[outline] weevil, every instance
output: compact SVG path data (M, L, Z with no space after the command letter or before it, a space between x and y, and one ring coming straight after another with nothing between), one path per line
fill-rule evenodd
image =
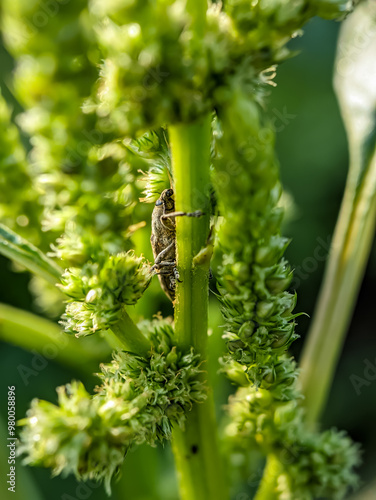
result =
M173 197L174 193L172 188L163 191L155 204L152 214L152 225L151 244L155 261L152 270L158 275L160 282L162 288L170 300L174 302L175 294L176 282L180 280L179 273L176 264L176 225L175 218L179 216L199 217L204 214L199 210L190 213L184 212L175 212L175 203Z

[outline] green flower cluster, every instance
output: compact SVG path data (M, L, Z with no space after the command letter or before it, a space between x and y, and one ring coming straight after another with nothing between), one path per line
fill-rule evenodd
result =
M333 430L319 434L306 431L300 402L301 396L295 385L298 374L295 362L285 354L296 337L294 309L297 301L296 294L288 291L292 276L291 268L283 257L289 241L281 235L282 207L278 206L282 190L279 178L279 169L274 150L274 130L262 107L265 83L270 83L260 73L251 98L246 80L233 80L232 90L218 106L214 123L213 165L214 169L213 182L218 203L219 218L217 230L217 277L225 325L228 353L223 360L224 368L231 379L241 386L230 401L229 410L231 421L227 434L230 446L246 453L250 446L260 447L264 453L276 457L282 468L278 486L281 500L311 500L316 497L343 498L348 488L357 484L353 468L359 464L359 450L346 435ZM253 15L241 9L243 2L228 2L227 7L237 13L238 30L251 39L264 22L270 31L264 40L280 52L266 55L277 62L289 37L284 37L284 28L279 31L277 9L268 18L267 9L261 9L262 2L256 2ZM270 6L282 8L281 2L269 2ZM286 30L292 23L286 20ZM258 10L257 24L253 24Z
M25 0L5 0L3 8L3 31L6 46L16 60L16 68L13 81L15 95L26 110L17 118L23 130L29 135L32 147L29 159L33 172L33 180L43 205L43 214L39 223L43 228L47 247L57 237L53 255L64 261L63 265L81 265L89 259L99 246L111 253L129 250L128 229L134 222L132 216L139 193L134 184L137 168L145 167L145 162L135 156L120 142L113 142L113 136L107 131L98 127L96 115L82 112L83 103L90 95L98 76L97 67L100 57L86 0L47 3L40 0L31 3Z
M33 160L41 171L49 171L59 165L62 171L76 172L84 165L91 141L85 138L85 133L89 136L95 125L94 118L83 115L81 111L82 100L90 94L91 88L97 77L96 65L99 61L99 54L94 45L94 39L88 12L86 0L78 0L74 2L59 2L47 3L41 0L30 2L26 0L4 0L3 5L3 32L6 46L17 61L14 83L16 95L27 109L22 117L22 125L33 137Z
M11 113L0 91L0 127L1 131L0 138L0 221L23 235L31 239L37 244L39 244L38 219L41 208L38 204L38 194L33 185L33 180L26 161L25 152L20 140L18 129L12 122L11 117Z
M299 0L292 5L284 0L258 0L251 3L245 0L231 0L222 4L210 2L202 32L197 33L194 16L184 0L140 1L126 2L119 0L104 3L99 0L90 0L90 10L97 19L96 33L105 58L101 70L101 79L96 95L87 105L87 110L95 109L102 123L120 137L172 123L191 121L208 112L227 99L234 87L247 86L251 93L263 78L260 73L289 56L289 50L284 46L312 16L319 15L325 18L337 18L350 10L351 2L347 0Z
M283 470L278 485L281 500L312 500L316 497L343 498L348 488L357 484L353 469L359 462L359 449L342 433L332 430L320 434L307 431L304 424L304 413L300 406L301 395L295 386L298 373L294 361L286 356L287 348L296 339L294 310L297 295L288 291L292 273L283 255L289 241L281 236L280 229L283 213L278 204L281 191L277 161L274 152L274 133L261 111L261 106L240 91L227 104L218 110L215 131L214 185L217 194L220 217L217 234L220 262L217 273L225 323L225 331L229 352L223 359L224 368L231 379L241 386L230 401L229 410L231 421L228 428L230 446L246 450L251 445L260 446L264 452L277 458Z
M199 380L201 360L193 351L183 352L173 344L173 328L166 322L159 321L148 324L149 338L154 342L147 357L136 356L127 352L117 352L111 364L102 365L101 386L97 387L97 395L89 395L82 384L77 382L58 388L58 406L45 401L34 400L26 418L22 422L20 454L25 454L24 463L53 468L53 475L73 473L78 479L105 480L106 491L110 494L110 481L119 471L128 450L131 446L145 442L152 445L159 441L170 439L173 425L183 426L186 416L192 405L205 399L206 386Z
M302 25L315 16L319 16L325 19L337 19L347 14L351 9L353 3L349 0L298 0L292 4L279 0L257 0L253 2L251 7L246 0L228 0L226 4L226 10L233 21L236 29L252 43L264 47L264 56L273 54L273 60L278 61L283 56L284 46L291 37L293 33L300 29ZM270 49L267 55L266 48Z
M96 332L106 330L119 320L123 306L135 304L142 295L149 284L151 277L150 269L143 258L135 256L133 252L129 252L100 258L99 255L96 261L89 261L81 268L70 268L63 273L60 289L70 298L61 322L66 332L74 334L78 337L92 334Z
M94 0L90 4L91 11L98 19L97 28L98 41L105 57L101 70L101 79L94 103L98 116L120 136L155 128L174 121L188 121L209 110L209 104L203 96L206 87L207 59L201 43L192 34L190 27L190 17L185 7L185 2L179 0L143 1L126 2L117 0L106 3ZM200 63L203 67L198 71Z
M161 129L149 131L138 139L131 142L129 148L137 155L143 158L149 166L148 170L142 179L145 185L143 193L145 196L139 200L148 203L154 203L159 197L163 190L171 187L172 182L171 161L171 153L169 148L166 129L160 128Z
M135 155L121 142L114 142L111 133L98 127L96 115L82 112L82 104L91 93L98 76L97 66L101 58L87 6L87 0L78 0L74 2L54 2L18 0L5 0L2 4L2 32L6 47L15 59L15 69L12 89L25 111L16 118L25 133L30 137L31 149L28 160L31 181L26 179L25 168L18 161L16 181L16 168L8 175L9 166L18 158L25 157L20 143L12 149L4 146L2 150L7 187L1 190L4 201L3 222L18 230L8 219L18 220L21 225L28 223L27 227L21 227L19 231L46 252L52 243L52 256L57 258L63 267L81 266L102 251L113 254L131 249L130 237L139 226L140 218L135 212L135 205L140 193L136 185L137 169L146 167L143 159ZM43 312L55 317L61 314L61 294L36 276L29 283L36 303ZM37 234L31 234L28 227L43 228ZM15 128L9 127L8 137L15 134ZM1 105L2 121L7 116Z
M132 215L138 192L134 187L135 171L148 165L144 157L130 153L126 135L178 121L189 121L228 101L235 88L245 88L253 93L267 76L262 71L287 56L287 50L283 46L296 30L314 14L330 17L341 14L349 4L344 1L300 1L292 8L283 1L259 2L231 1L220 7L216 2L209 5L201 40L196 36L191 14L182 0L171 0L140 2L81 0L74 2L53 2L18 0L4 0L2 27L7 48L16 59L14 89L17 97L26 109L19 119L22 128L31 136L33 177L44 207L42 221L47 247L54 238L59 237L54 246L54 255L63 260L65 265L81 265L92 257L92 253L99 244L111 253L127 250L127 228L133 224ZM96 84L99 61L103 61L100 82ZM161 169L161 161L154 168Z
M259 105L239 93L227 107L218 112L221 127L217 126L216 155L214 162L216 174L213 180L218 199L219 211L225 215L218 228L218 243L222 257L218 271L219 289L222 297L223 313L226 320L226 335L229 351L226 361L233 361L245 367L244 373L251 384L278 392L278 398L290 399L289 388L297 376L290 360L281 356L297 336L294 331L294 309L297 297L286 290L292 278L291 269L282 257L289 240L280 235L280 226L283 214L278 202L281 191L278 168L274 152L274 134L268 124L262 124Z
M236 450L246 450L250 444L266 453L277 457L282 468L278 481L279 499L284 500L312 500L316 498L342 499L349 488L358 485L357 477L353 470L360 462L359 449L344 432L340 432L333 429L320 434L306 430L304 423L304 413L297 401L276 402L270 391L247 386L238 390L235 396L231 397L229 411L232 420L225 432Z

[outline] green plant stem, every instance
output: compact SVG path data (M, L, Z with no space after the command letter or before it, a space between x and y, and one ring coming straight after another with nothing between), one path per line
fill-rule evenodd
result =
M365 173L360 183L359 158L354 158L351 164L346 189L331 247L328 263L309 335L304 347L301 364L301 384L305 397L307 421L309 425L314 426L320 416L328 397L336 366L355 305L357 296L364 273L373 240L376 216L376 155L374 150Z
M174 179L175 203L177 211L192 212L200 209L205 215L199 218L187 217L178 217L176 222L177 254L177 261L181 282L177 285L175 305L175 330L178 345L186 347L192 346L201 355L203 360L207 360L208 298L208 272L210 253L205 258L193 259L206 246L209 233L209 182L210 128L210 117L207 116L200 121L190 124L171 126L169 132L171 144ZM175 429L173 435L173 448L177 468L180 491L182 500L224 500L228 498L227 488L218 448L212 395L209 391L209 397L205 403L195 405L188 415L185 431Z
M170 134L173 163L176 210L189 213L199 210L204 214L200 217L178 217L176 222L177 260L180 277L182 284L178 283L175 304L175 331L179 344L185 347L194 346L197 352L206 355L208 308L208 265L193 265L193 259L207 244L209 233L209 213L210 209L209 196L209 155L210 133L210 121L208 117L197 124L181 125L170 128Z
M264 471L263 477L254 500L273 500L278 498L278 494L276 489L277 485L277 481L278 477L281 472L282 468L280 463L278 459L273 455L269 455L267 459L266 465Z
M121 318L118 322L111 326L111 330L114 335L114 346L121 349L126 349L126 350L137 354L141 356L147 356L151 346L149 341L147 339L141 332L129 316L127 312L123 308Z
M76 368L80 368L84 367L91 372L97 370L97 361L101 360L110 353L102 348L99 350L91 345L83 339L78 340L63 333L58 325L50 321L29 312L24 311L5 304L0 304L0 339L4 341L31 351L34 350L46 357Z

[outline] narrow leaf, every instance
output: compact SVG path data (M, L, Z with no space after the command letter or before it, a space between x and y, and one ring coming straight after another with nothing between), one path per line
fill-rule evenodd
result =
M32 272L44 278L48 281L54 284L59 281L63 271L63 269L32 244L4 225L0 223L0 253L17 263L23 266Z
M0 303L0 340L33 352L37 351L47 358L50 358L64 365L79 369L86 373L90 373L97 369L98 361L102 361L108 357L111 350L104 340L93 337L77 340L75 337L64 334L59 325L37 315L8 305Z

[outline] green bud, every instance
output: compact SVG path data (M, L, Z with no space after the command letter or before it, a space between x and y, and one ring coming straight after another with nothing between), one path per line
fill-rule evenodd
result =
M274 264L279 261L285 251L287 247L290 242L287 238L282 238L278 236L273 236L270 240L268 245L259 246L256 251L255 258L255 262L260 265L265 266L270 266Z
M252 321L248 321L244 323L243 323L238 332L238 337L239 335L240 339L245 340L249 339L251 337L255 330L256 324Z
M282 292L287 289L287 288L290 284L293 277L293 272L288 272L284 277L282 274L273 276L274 277L268 277L265 281L265 283L270 293L275 294Z
M104 480L107 492L110 493L110 481L119 471L128 448L136 444L147 443L151 444L171 438L173 425L183 426L187 413L195 403L203 402L206 397L206 387L200 376L200 357L191 350L184 351L172 345L173 333L170 323L160 320L145 325L154 344L149 356L145 358L126 352L115 353L112 363L102 365L100 377L102 384L97 388L94 396L89 395L81 383L76 382L58 389L59 406L43 401L34 400L26 418L22 422L20 454L25 455L24 462L32 465L52 467L54 474L74 474L79 480L93 479Z
M226 366L226 374L230 380L234 382L240 386L246 386L249 384L249 380L245 372L245 367L237 363L234 362L230 364L228 365L230 366Z
M271 338L275 338L271 344L271 347L274 349L285 347L293 340L294 331L294 327L295 327L294 323L290 323L283 328L277 330L273 330L269 331Z
M275 309L275 304L271 301L262 301L257 304L256 311L257 317L261 320L267 319L267 318L271 316Z
M66 332L79 336L90 335L98 331L106 330L119 319L123 305L132 305L137 302L149 284L151 277L148 266L143 259L135 256L133 252L129 252L106 257L101 265L97 262L88 262L81 269L73 268L66 270L62 278L61 290L70 297L65 313L61 319Z

